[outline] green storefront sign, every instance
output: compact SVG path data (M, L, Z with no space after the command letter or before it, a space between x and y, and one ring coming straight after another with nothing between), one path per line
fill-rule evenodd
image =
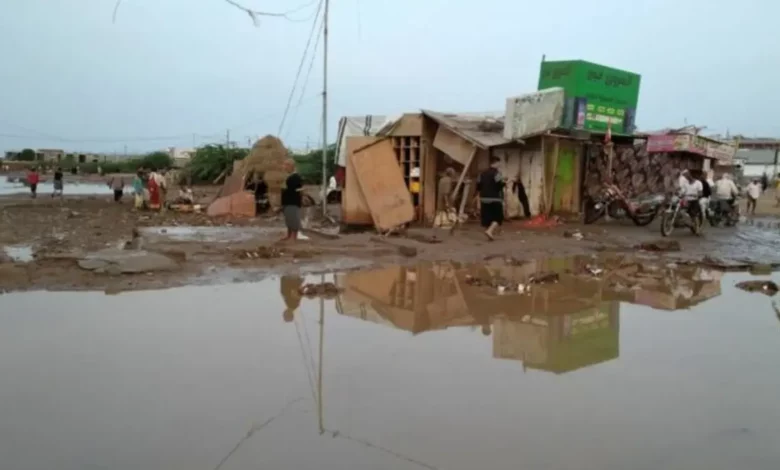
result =
M580 60L573 61L550 61L542 62L538 90L559 86L565 90L566 102L562 127L584 129L599 132L605 132L610 122L613 133L630 134L634 131L641 76L637 74Z

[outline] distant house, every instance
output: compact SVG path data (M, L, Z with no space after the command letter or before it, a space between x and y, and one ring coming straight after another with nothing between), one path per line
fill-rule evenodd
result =
M734 159L742 162L743 174L746 177L760 177L765 174L771 176L777 174L780 170L778 166L778 152L774 149L751 149L739 148Z
M167 151L174 163L174 167L178 168L182 168L187 165L196 152L196 149L190 148L168 147Z

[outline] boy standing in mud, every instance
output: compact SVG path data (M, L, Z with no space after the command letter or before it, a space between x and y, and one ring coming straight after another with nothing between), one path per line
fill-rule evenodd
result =
M295 241L301 228L301 224L300 213L302 205L302 199L303 183L302 179L296 170L295 163L292 159L287 159L284 164L284 168L288 175L281 193L281 202L285 224L287 228L287 234L283 241Z

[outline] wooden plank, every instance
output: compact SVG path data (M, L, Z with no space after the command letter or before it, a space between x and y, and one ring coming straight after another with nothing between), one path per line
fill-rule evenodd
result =
M454 160L464 165L468 162L474 148L474 145L443 126L440 126L434 138L433 146L446 154Z
M342 219L344 223L352 225L371 225L373 221L370 210L366 202L357 180L353 169L349 162L354 152L375 142L380 138L372 136L355 136L346 138L346 145L347 165L345 169L345 185L342 196Z
M378 230L385 231L398 227L410 222L414 219L414 209L409 191L404 181L404 176L396 159L392 139L382 139L353 153L349 161L371 214L374 224Z

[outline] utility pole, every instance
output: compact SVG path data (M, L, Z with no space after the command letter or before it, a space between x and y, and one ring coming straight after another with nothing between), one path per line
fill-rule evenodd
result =
M324 0L323 27L323 88L322 97L323 101L322 118L322 210L323 216L327 216L327 124L327 76L328 54L328 24L329 0Z
M226 131L226 144L225 148L228 149L230 148L230 133L229 129L227 130Z

